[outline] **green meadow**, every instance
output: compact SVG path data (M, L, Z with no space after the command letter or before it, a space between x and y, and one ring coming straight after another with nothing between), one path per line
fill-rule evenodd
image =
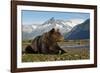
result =
M25 54L26 53L22 54L22 62L61 61L61 60L84 60L84 59L89 59L90 58L90 55L89 55L89 48L72 48L70 49L70 48L64 48L63 50L65 50L67 52L63 54ZM24 49L27 45L30 44L30 42L25 42L25 41L23 42L22 47L24 51ZM65 42L60 43L60 47L61 45L66 44ZM69 44L67 43L67 44Z

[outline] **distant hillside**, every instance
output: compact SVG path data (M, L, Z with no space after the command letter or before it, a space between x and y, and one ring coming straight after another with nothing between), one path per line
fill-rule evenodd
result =
M69 40L67 39L71 40L72 38L72 40L81 39L89 39L90 37L90 19L87 19L86 21L78 25L75 26L75 28L74 26L70 32L65 34L64 36L65 40Z
M22 39L25 40L29 40L33 39L37 36L41 35L46 32L50 31L52 28L59 29L60 32L63 36L66 32L67 34L70 30L71 31L72 28L77 25L82 23L83 22L85 21L82 19L72 19L66 20L56 19L53 17L49 19L45 21L43 21L45 22L41 24L37 24L23 25L22 28Z

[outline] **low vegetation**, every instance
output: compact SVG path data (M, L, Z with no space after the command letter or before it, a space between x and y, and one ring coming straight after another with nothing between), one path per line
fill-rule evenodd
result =
M66 51L66 53L62 54L25 54L25 52L22 56L22 62L41 62L44 61L42 62L47 61L56 61L69 60L83 60L91 58L90 57L89 48L66 48L62 49ZM24 41L22 45L23 51L25 47L30 44L30 41L26 42L28 41ZM64 45L67 43L64 42L59 44L61 45L59 46ZM67 44L68 45L68 42Z
M23 54L23 56L22 56L22 62L40 62L40 61L81 60L82 59L83 60L83 59L89 59L89 51L87 49L76 49L75 51L74 49L68 50L68 49L66 50L67 52L63 54L53 54L51 55L51 54ZM67 50L68 50L68 51Z

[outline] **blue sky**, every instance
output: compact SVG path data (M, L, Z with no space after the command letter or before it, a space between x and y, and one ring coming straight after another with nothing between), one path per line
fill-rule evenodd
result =
M22 24L25 25L37 24L41 24L49 19L53 17L56 19L66 20L71 19L82 19L86 20L86 19L90 18L90 14L88 13L83 13L69 12L60 12L48 11L50 12L46 11L40 11L26 10L22 10L22 15L21 16L22 20Z

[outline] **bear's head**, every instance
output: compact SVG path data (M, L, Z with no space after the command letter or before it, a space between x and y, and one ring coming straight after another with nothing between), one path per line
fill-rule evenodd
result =
M49 31L49 33L51 40L58 42L62 41L63 39L63 37L59 31L59 29L54 29L53 27L53 29Z

